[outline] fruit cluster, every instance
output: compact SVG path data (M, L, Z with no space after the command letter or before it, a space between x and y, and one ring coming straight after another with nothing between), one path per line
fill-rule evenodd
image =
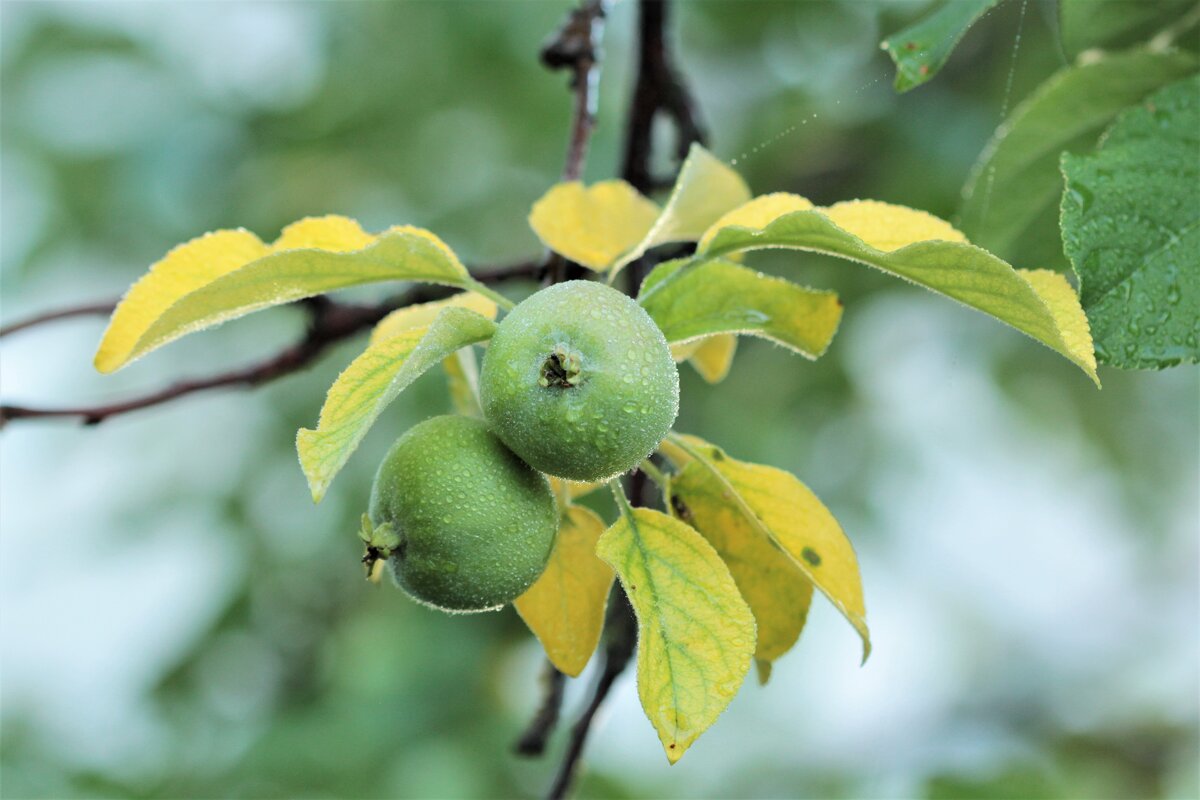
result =
M671 428L678 411L678 373L665 338L648 314L626 294L592 281L571 281L542 289L515 307L500 323L484 357L480 377L480 398L484 421L458 416L436 417L413 427L394 444L377 471L363 533L370 558L387 558L396 584L418 601L447 611L469 612L496 609L523 593L539 577L550 555L558 525L558 512L547 476L576 481L602 481L632 469L652 453Z

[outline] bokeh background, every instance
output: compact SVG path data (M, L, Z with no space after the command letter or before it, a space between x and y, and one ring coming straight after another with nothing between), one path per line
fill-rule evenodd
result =
M708 388L685 366L680 428L721 443L735 456L789 468L809 483L841 520L859 551L876 652L861 669L854 634L828 605L818 601L801 641L763 689L751 682L680 764L669 769L627 674L593 732L580 797L1197 797L1200 643L1197 370L1103 374L1102 392L1060 357L983 316L845 262L778 254L755 265L842 292L848 313L829 355L813 364L759 341L744 341L728 382ZM199 396L85 429L64 423L11 425L0 437L0 787L3 797L534 797L548 785L563 739L543 761L517 761L509 747L537 702L538 646L513 612L448 618L361 579L355 530L377 459L405 427L447 408L441 374L428 374L386 413L320 506L312 506L291 445L296 428L314 423L324 390L362 342L342 346L311 371L253 391ZM535 53L569 6L564 2L5 3L0 8L2 309L5 321L67 303L115 296L174 244L213 228L243 225L268 238L304 214L349 213L373 230L404 221L435 229L471 264L499 264L538 252L524 215L561 169L569 105L564 76L543 71ZM1063 63L1046 3L1006 4L980 23L933 84L897 97L879 41L919 15L923 2L688 2L675 10L678 49L719 156L737 161L756 191L796 190L819 203L866 196L953 216L969 167L1005 111ZM5 400L65 404L115 398L264 355L299 333L302 316L282 308L180 342L109 378L89 367L102 320L75 320L5 339L0 377ZM611 12L589 179L614 174L631 77L634 5L620 1ZM577 711L592 672L568 690L567 714Z

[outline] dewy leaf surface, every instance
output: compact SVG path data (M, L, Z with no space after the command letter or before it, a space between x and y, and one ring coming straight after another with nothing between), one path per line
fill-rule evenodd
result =
M601 181L585 189L579 181L559 184L553 187L533 205L528 223L545 246L570 260L597 271L607 270L621 255L639 243L651 229L660 213L659 207L623 180Z
M638 300L662 330L669 343L684 343L720 334L744 334L769 339L809 358L816 358L826 350L841 321L842 306L835 293L809 289L779 278L768 276L720 259L704 261L687 268L681 268L656 284Z
M392 312L377 324L371 332L370 345L399 334L418 328L427 328L445 308L452 307L466 308L490 319L495 319L498 310L494 301L473 292L468 291L454 295L447 299L404 307ZM482 417L478 401L478 367L473 348L460 348L441 362L447 378L447 390L456 413L467 416Z
M631 509L626 505L620 518L599 540L596 553L615 569L635 611L639 627L637 655L637 688L644 710L658 733L669 761L674 764L700 735L711 726L737 693L748 671L755 646L755 620L728 570L713 547L690 526L663 513L643 508Z
M1064 155L1062 168L1067 182L1062 201L1062 229L1065 250L1079 278L1082 303L1090 323L1098 357L1104 362L1122 368L1158 368L1200 360L1200 93L1200 75L1167 86L1121 114L1105 136L1098 151L1089 155Z
M642 240L626 252L614 263L610 272L610 284L623 267L639 258L649 249L665 243L698 240L707 229L726 212L747 202L751 197L750 190L739 174L698 144L693 144L681 168L670 196L662 212Z
M889 37L881 46L891 57L897 69L894 85L897 91L904 92L921 85L931 79L942 68L954 49L970 27L1000 0L945 0L941 7L915 24Z
M562 672L573 677L581 673L599 643L608 596L614 577L613 569L596 555L596 543L607 527L600 517L586 507L571 505L563 516L552 553L544 572L528 590L513 602L516 610L542 644L549 660Z
M739 505L725 498L725 485L699 463L691 462L671 481L672 509L675 515L690 524L712 544L728 567L742 595L754 614L758 632L755 658L757 662L771 662L783 655L795 644L804 626L813 594L813 584L796 563L769 539L761 535L756 527L747 519Z
M425 230L409 227L394 228L376 237L367 234L353 221L338 216L303 220L284 230L275 245L265 245L248 231L217 231L177 247L133 285L115 311L94 359L97 370L110 373L148 352L179 337L264 308L355 285L386 280L424 281L464 287L473 283L462 264L439 238Z
M1058 0L1059 28L1063 48L1071 59L1084 50L1095 47L1114 47L1145 41L1183 15L1195 5L1195 0L1085 0Z
M1023 101L995 133L978 160L966 185L960 223L970 240L1012 263L1030 264L1045 268L1066 266L1058 224L1058 207L1063 186L1059 163L1062 151L1091 152L1104 127L1123 109L1151 92L1196 70L1198 59L1189 53L1135 51L1106 57L1060 70Z
M361 441L366 432L383 410L400 392L431 367L461 348L490 338L496 326L491 320L465 308L444 308L429 327L408 330L373 343L342 372L328 391L316 430L300 429L297 438L298 455L315 501L319 502L331 482Z
M686 472L691 464L701 467L722 487L720 498L766 541L779 549L834 605L862 638L864 662L870 652L870 641L858 564L852 545L831 513L807 487L790 473L772 467L738 461L728 456L719 448L697 437L671 434L661 448L665 455ZM781 637L772 643L778 647Z
M465 308L494 321L498 311L495 302L483 296L468 291L456 294L446 299L406 306L393 311L376 324L371 333L369 343L373 344L401 333L415 329L429 327L443 310L450 307Z
M829 254L866 264L944 295L997 318L1070 359L1097 383L1094 355L1089 342L1080 341L1077 328L1070 333L1063 328L1063 320L1079 320L1081 313L1077 299L1057 291L1045 295L1019 271L982 249L965 242L962 235L945 222L923 212L875 201L852 201L821 209L788 213L757 229L741 227L724 228L714 234L700 256L713 258L740 251L767 248L789 248Z

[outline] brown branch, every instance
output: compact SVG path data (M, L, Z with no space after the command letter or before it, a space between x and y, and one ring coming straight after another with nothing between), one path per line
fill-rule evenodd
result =
M572 728L570 739L554 781L546 796L552 800L564 798L574 781L581 763L584 747L596 714L607 698L614 684L627 668L637 646L637 621L625 592L619 583L614 586L605 623L605 662L589 702ZM643 471L637 469L630 478L628 495L633 506L650 506L654 495L653 486Z
M542 47L540 57L545 66L553 70L567 69L571 71L571 89L575 96L567 154L562 175L562 181L578 180L582 175L591 134L594 127L600 59L600 44L607 8L607 0L584 0L579 7L571 11L563 23Z
M625 670L636 648L637 636L637 622L625 593L619 584L614 587L605 624L605 639L604 666L595 686L588 704L572 728L568 745L555 778L547 794L548 800L562 800L570 789L580 765L584 747L596 713L606 700L614 684Z
M14 333L51 322L85 316L105 316L111 313L117 304L116 300L93 302L54 310L30 317L8 325L0 327L0 338L7 336Z
M540 54L542 63L551 70L567 69L571 71L570 89L575 94L566 156L561 178L563 182L578 180L582 177L592 132L594 128L600 69L600 45L608 4L608 0L583 0L580 6L569 13L566 19L542 47ZM577 276L581 269L557 253L547 252L545 282L549 284L557 283Z
M564 692L566 676L547 659L545 663L542 677L543 689L543 700L536 713L525 730L514 745L515 754L526 757L537 757L543 754L549 738L557 724L560 714Z
M622 177L641 192L646 193L670 185L674 180L656 178L651 171L654 121L661 112L674 122L676 133L676 159L681 164L693 142L705 143L707 136L699 121L694 102L673 62L666 27L669 10L668 0L639 0L638 63L627 126L622 171ZM626 280L631 294L635 294L648 271L648 261L642 257L626 268Z
M646 193L670 184L670 181L656 179L650 170L653 124L658 114L663 113L674 122L676 130L676 156L680 162L685 158L692 142L705 142L707 135L698 118L692 97L674 64L665 30L669 9L668 0L639 0L638 65L627 128L622 171L622 177L640 191Z
M273 356L245 367L202 378L179 381L158 391L109 404L76 407L46 408L11 405L0 405L0 427L19 419L77 418L85 425L96 425L111 417L164 403L188 395L217 388L236 387L252 387L298 371L312 363L331 345L371 326L393 310L432 295L423 288L408 292L393 300L373 305L357 305L337 303L322 297L313 298L306 302L310 315L309 329L303 339Z
M156 391L113 403L87 406L48 408L6 404L0 405L0 428L15 420L77 418L85 425L96 425L111 417L166 403L187 395L218 388L253 387L301 370L315 362L330 345L350 337L370 327L397 308L446 296L453 291L445 287L422 286L376 304L345 304L320 296L301 301L309 310L311 324L301 340L270 357L245 367L202 378L183 380ZM506 266L476 270L474 277L481 282L490 285L522 278L536 278L542 267L532 260ZM45 315L20 323L24 328L73 315L59 312Z

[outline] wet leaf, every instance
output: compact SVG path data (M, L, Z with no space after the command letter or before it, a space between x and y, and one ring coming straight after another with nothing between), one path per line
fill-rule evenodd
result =
M615 569L638 619L637 688L645 712L658 733L669 761L674 764L698 737L713 724L738 691L750 667L755 645L755 622L726 565L709 543L690 526L665 514L645 508L631 509L625 504L620 518L599 540L596 553Z
M826 350L840 322L842 307L835 293L805 288L786 280L765 275L724 260L703 260L692 265L677 260L660 268L673 274L647 281L650 287L638 300L662 330L669 343L685 343L721 334L751 335L771 340L809 358L816 358Z
M461 348L490 338L497 326L491 320L466 308L450 307L442 310L428 327L406 330L373 342L338 377L327 393L316 430L302 429L297 434L297 451L315 503L321 500L330 484L383 410L409 385L424 372Z
M862 640L864 662L870 653L870 642L857 559L851 544L834 517L807 486L789 473L772 467L734 460L719 448L697 437L671 433L661 451L686 473L692 465L702 468L721 487L718 495L712 483L701 483L695 474L681 476L684 489L695 488L694 494L681 495L689 508L694 501L701 508L710 524L719 519L730 519L718 515L717 504L722 503L763 540L776 548L790 560L810 582L820 589L856 630ZM768 652L779 652L787 638L787 629L775 629ZM743 531L728 529L726 536L736 536Z
M1061 291L1043 292L1044 281L1031 282L1026 275L983 249L967 243L961 233L947 223L921 211L874 201L851 201L824 208L787 213L759 228L727 227L715 232L697 258L713 258L735 252L766 248L788 248L825 253L872 266L990 314L1070 359L1097 383L1094 358L1077 298Z
M1059 162L1062 151L1090 152L1103 129L1118 112L1158 88L1196 70L1198 60L1190 54L1137 51L1106 57L1060 70L1017 107L994 134L975 165L964 192L960 223L971 241L1013 263L1024 263L1046 268L1066 266L1058 224L1058 207L1063 189Z
M1120 115L1093 155L1064 155L1062 167L1067 183L1062 200L1062 229L1065 250L1079 278L1081 299L1089 320L1100 361L1121 368L1158 368L1200 360L1200 121L1200 75L1168 86Z
M741 593L753 612L757 625L756 662L768 665L788 651L796 642L804 626L813 594L813 585L798 564L760 531L745 515L740 505L728 499L725 484L699 463L691 462L671 482L672 514L690 524L712 544L728 567Z
M216 231L176 247L134 284L117 307L95 355L95 367L102 372L110 372L179 337L261 309L355 285L388 280L422 281L465 287L473 282L451 250L431 232L411 227L396 227L376 237L362 231L356 222L340 216L304 219L286 228L275 243L268 246L246 230Z

